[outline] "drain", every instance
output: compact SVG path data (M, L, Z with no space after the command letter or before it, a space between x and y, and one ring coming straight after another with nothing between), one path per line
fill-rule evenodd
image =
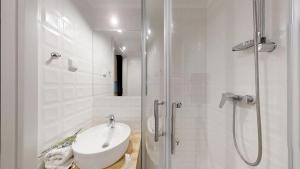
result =
M109 143L104 143L102 146L102 148L107 148L109 145Z

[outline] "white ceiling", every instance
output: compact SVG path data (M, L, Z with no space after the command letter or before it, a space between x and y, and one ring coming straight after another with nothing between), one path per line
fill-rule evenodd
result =
M140 8L141 6L141 0L85 0L89 5L99 9L100 8Z
M136 56L140 54L140 47L141 41L140 37L141 25L141 0L72 0L79 9L89 23L91 27L94 31L101 31L108 32L112 36L116 43L118 47L126 46L126 50L123 55L128 57L132 56ZM110 20L112 16L118 18L119 22L117 26L112 26ZM115 32L120 28L123 32L121 33Z
M142 12L141 6L142 0L73 0L78 7L86 17L90 23L93 29L102 31L113 30L117 27L112 27L110 24L110 18L115 15L119 20L119 24L117 28L121 29L129 31L139 31L141 28L141 10ZM173 4L174 9L182 9L186 8L191 9L198 8L196 9L202 8L206 8L208 4L209 4L213 1L219 1L217 0L173 0L172 4ZM152 7L150 8L163 8L163 0L149 0L145 2Z
M207 1L212 1L210 0L173 0L172 3L174 8L205 8L207 5Z
M82 13L87 19L94 30L105 31L119 29L130 31L139 31L141 28L141 0L73 0L77 6L82 12ZM117 27L113 27L110 23L110 19L113 15L119 19L119 24Z
M91 26L94 31L101 31L110 32L111 36L115 39L117 45L122 46L126 46L128 55L130 53L134 53L134 51L140 51L140 47L141 41L140 37L141 25L141 14L142 16L141 1L143 0L72 0L79 9ZM174 9L206 8L208 2L210 2L213 0L173 0L173 5ZM151 5L151 8L163 8L163 0L147 0L146 5ZM111 26L110 20L112 16L118 17L119 23L117 26ZM163 16L155 11L153 15L161 17ZM124 33L120 34L115 31L120 28ZM193 19L193 17L190 18Z

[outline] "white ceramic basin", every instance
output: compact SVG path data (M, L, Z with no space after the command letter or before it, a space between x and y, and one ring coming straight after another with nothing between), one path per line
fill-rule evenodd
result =
M80 169L102 169L111 165L117 161L123 156L127 149L129 142L129 138L131 131L129 126L125 124L120 123L116 123L114 128L110 128L105 124L99 125L91 128L78 135L76 141L72 146L74 157L76 163Z

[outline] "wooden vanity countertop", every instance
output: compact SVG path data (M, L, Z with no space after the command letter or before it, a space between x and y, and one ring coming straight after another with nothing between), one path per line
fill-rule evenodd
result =
M126 154L130 154L131 160L131 165L130 169L138 169L139 161L139 155L141 144L141 134L139 132L135 132L131 134L130 139L129 145L127 150L126 153ZM121 159L114 164L109 167L105 168L106 169L125 169L125 154Z

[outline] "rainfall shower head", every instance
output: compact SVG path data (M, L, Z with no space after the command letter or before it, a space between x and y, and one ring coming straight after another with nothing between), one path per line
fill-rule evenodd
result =
M250 40L243 42L237 45L232 48L232 51L242 51L250 48L254 46L254 41L253 40Z
M258 46L258 51L261 52L271 52L275 50L277 46L276 43L267 41L267 43L264 37L261 41L261 42ZM253 40L250 40L243 42L237 45L232 48L232 51L243 51L253 47L254 46L254 42Z

